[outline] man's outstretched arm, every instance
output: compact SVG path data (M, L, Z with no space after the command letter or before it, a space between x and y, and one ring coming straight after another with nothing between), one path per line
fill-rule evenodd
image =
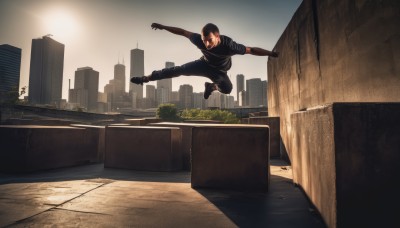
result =
M188 38L192 35L192 32L190 32L180 28L167 26L160 24L156 23L152 23L151 27L156 30L158 29L162 30L166 30L174 34L184 36Z
M270 51L261 48L255 47L246 47L246 51L245 54L250 54L260 56L265 56L278 57L279 53L278 52Z

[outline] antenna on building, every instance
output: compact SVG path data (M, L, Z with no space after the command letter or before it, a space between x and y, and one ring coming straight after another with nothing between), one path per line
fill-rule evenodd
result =
M138 48L138 40L137 42L137 50Z

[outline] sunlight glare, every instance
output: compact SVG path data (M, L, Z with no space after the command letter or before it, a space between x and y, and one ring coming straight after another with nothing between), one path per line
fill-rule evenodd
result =
M51 10L47 15L43 17L43 21L45 28L46 32L53 35L57 39L64 41L69 41L78 35L78 24L73 16L68 11L62 10Z

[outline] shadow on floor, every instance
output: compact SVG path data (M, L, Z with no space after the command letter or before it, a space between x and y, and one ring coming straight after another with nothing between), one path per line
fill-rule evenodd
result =
M177 172L156 172L140 171L108 168L104 168L104 164L100 163L98 164L94 164L48 170L40 171L24 174L4 174L0 173L0 185L11 183L24 183L47 182L65 181L76 180L96 179L96 178L127 181L160 182L183 183L190 183L190 172L179 171Z
M319 215L308 201L301 190L293 184L291 179L286 178L279 176L271 175L271 182L269 192L265 193L240 192L221 190L195 189L206 198L235 223L239 227L302 227L313 228L311 227L321 228L326 226Z

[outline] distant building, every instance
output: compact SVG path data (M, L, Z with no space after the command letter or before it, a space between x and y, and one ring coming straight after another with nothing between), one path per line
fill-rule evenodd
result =
M265 80L261 82L262 84L262 105L266 107L267 107L267 90L268 82Z
M247 106L252 107L257 107L262 106L263 92L261 80L260 78L254 78L252 79L246 80L246 84L247 100Z
M206 109L206 105L205 102L206 100L204 98L204 93L202 92L198 93L193 93L193 108L200 109Z
M239 92L238 106L243 107L243 106L247 106L246 100L247 102L247 97L246 93L247 94L245 90L243 90Z
M0 101L2 101L7 92L14 90L18 91L19 89L20 76L21 56L21 49L7 44L2 44L4 45L0 45Z
M70 89L70 96L69 101L72 103L77 103L88 111L97 112L98 108L98 96L99 76L99 72L95 71L90 67L84 67L78 68L75 72L75 76L74 89Z
M244 78L245 78L243 74L238 74L236 77L237 94L236 98L238 102L239 100L239 93L245 89Z
M32 41L31 56L29 80L29 102L32 104L45 104L58 105L61 99L62 95L63 70L64 62L64 52L65 46L47 36L43 36L42 38L34 39Z
M209 97L207 100L207 107L210 108L216 108L220 109L221 107L221 98L222 94L219 92L213 92Z
M167 79L158 80L157 83L157 102L159 106L159 104L170 103L171 99L172 85L172 78L169 78ZM172 62L166 62L165 67L166 68L170 68L175 66L176 65Z
M137 48L131 50L130 71L130 77L140 77L144 76L144 50L142 50ZM143 97L143 86L132 83L129 83L130 87L129 91L131 98L136 100L132 100L132 108L141 108L137 106L140 104L137 99L141 100Z
M117 63L114 67L114 98L116 101L120 101L125 94L126 79L125 72L125 65Z
M185 84L186 85L181 85L179 91L179 107L182 109L188 109L193 108L193 88L191 85Z
M235 104L234 96L227 95L226 98L225 108L224 106L225 109L230 109L234 108Z
M156 89L154 85L146 85L146 107L144 108L155 108L156 106Z

